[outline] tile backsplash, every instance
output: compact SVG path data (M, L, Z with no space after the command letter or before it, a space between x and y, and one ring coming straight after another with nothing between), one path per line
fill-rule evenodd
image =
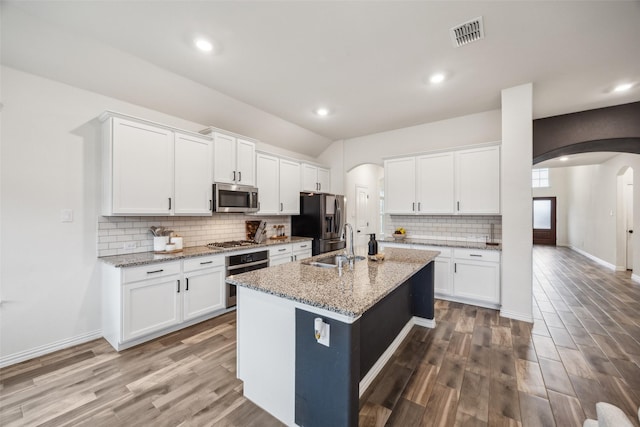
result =
M153 251L153 237L149 230L150 226L163 226L182 236L184 240L184 247L201 246L211 242L246 239L245 220L267 220L267 236L273 235L272 225L284 225L286 235L290 235L291 225L290 216L258 216L239 214L218 214L207 217L110 217L98 216L97 233L97 251L98 257ZM125 244L129 246L135 244L135 248L125 249Z
M446 215L440 216L432 215L426 216L404 215L386 215L385 217L385 234L390 237L395 229L401 227L405 228L409 238L416 238L450 240L477 241L485 241L490 237L491 224L494 224L494 240L501 243L502 233L501 215L487 216L454 216Z

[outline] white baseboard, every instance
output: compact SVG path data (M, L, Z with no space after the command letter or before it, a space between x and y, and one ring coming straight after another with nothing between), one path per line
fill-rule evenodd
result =
M501 309L500 312L500 316L503 317L521 321L529 323L533 323L533 317L528 315L524 315L524 314Z
M616 271L616 266L597 257L581 249L577 248L574 246L569 246L569 248L592 260L597 263L614 271Z
M435 327L435 319L426 319L413 316L406 324L394 340L376 362L360 382L359 385L359 397L361 397L387 363L409 333L413 326L416 325L431 328Z
M5 356L0 358L0 368L1 368L31 359L51 353L60 350L94 340L102 337L102 331L99 330L94 331L48 344L24 351Z

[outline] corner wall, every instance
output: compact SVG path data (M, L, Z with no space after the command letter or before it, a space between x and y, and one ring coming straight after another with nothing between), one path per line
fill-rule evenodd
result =
M501 315L520 320L532 322L532 207L531 176L532 154L532 83L502 90L502 128L501 173L502 233L502 246Z

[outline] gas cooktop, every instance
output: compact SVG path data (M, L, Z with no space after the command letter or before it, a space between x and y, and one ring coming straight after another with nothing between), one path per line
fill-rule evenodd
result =
M208 247L213 248L231 248L251 246L257 245L257 243L253 241L247 240L235 240L237 241L214 242L207 244Z

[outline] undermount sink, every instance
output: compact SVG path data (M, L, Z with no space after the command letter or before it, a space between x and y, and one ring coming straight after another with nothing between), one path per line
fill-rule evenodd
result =
M330 256L322 258L316 259L318 260L308 262L308 265L324 268L338 268L339 259L342 258L344 264L348 263L346 256L342 255L333 255L335 256ZM366 258L363 256L355 256L354 261L364 260Z

